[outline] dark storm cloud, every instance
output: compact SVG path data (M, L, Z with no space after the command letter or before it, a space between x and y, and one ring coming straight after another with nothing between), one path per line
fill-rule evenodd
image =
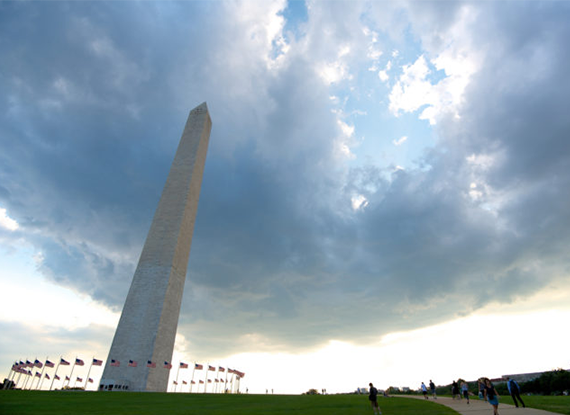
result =
M3 4L0 25L0 88L6 92L0 99L0 202L21 225L16 237L25 237L45 257L39 269L52 280L75 289L117 309L121 307L189 109L207 99L213 125L191 255L180 328L196 354L218 354L261 347L309 347L333 339L358 340L396 330L419 327L469 313L493 301L510 302L533 293L557 278L565 277L568 215L568 117L564 114L570 90L565 74L568 60L563 39L568 38L568 6L561 4L486 4L480 7L470 34L486 58L467 91L460 119L446 118L437 124L438 144L422 156L422 169L392 172L371 165L346 170L333 151L333 141L340 135L325 86L319 80L310 57L329 49L311 41L311 17L317 7L310 9L304 54L293 51L279 69L269 69L259 37L249 35L250 24L233 15L234 3L124 3L13 3ZM448 29L460 11L459 5L442 13L441 2L410 4L410 27ZM355 212L349 202L353 194L365 195L369 205ZM334 26L343 14L340 3L327 14L326 25ZM347 21L330 30L342 40ZM440 43L423 38L435 54ZM357 42L356 33L345 36Z

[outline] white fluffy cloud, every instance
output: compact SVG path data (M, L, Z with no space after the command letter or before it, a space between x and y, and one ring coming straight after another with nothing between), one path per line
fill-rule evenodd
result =
M14 231L18 229L19 225L17 221L11 218L7 215L7 210L3 208L0 208L0 227L2 227L10 231Z

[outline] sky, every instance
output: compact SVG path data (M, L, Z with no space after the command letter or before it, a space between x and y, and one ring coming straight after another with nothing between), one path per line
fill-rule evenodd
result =
M96 358L105 360L135 268L189 111L206 101L213 121L173 360L230 367L247 373L240 386L252 393L302 393L311 388L346 393L369 384L418 388L422 381L445 385L460 377L470 379L570 367L570 334L561 328L570 318L570 141L568 51L570 3L561 1L407 1L272 1L72 2L0 1L0 333L0 377L6 377L14 360ZM101 368L93 368L92 377L101 377Z

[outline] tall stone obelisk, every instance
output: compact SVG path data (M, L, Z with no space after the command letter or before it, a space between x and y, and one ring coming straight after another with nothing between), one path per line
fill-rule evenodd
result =
M198 203L210 134L212 124L206 102L191 110L135 272L115 334L101 380L100 390L160 391L165 392L168 386L169 370L164 367L165 362L171 362L178 322ZM147 361L154 363L157 367L147 367Z

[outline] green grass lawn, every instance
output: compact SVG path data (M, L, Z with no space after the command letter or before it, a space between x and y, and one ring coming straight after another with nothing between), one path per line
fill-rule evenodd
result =
M219 415L223 414L240 415L306 414L311 415L358 415L362 414L373 415L366 395L320 395L314 396L292 395L232 395L210 394L168 394L164 393L104 392L18 391L0 391L0 415L85 414L116 414L149 415L154 414L183 415ZM379 403L384 415L396 414L401 415L458 415L455 411L429 401L398 398L379 398Z
M532 396L523 395L521 396L527 407L545 410L562 414L570 415L570 396L548 396L530 395ZM500 397L500 403L515 405L510 395L504 395Z

